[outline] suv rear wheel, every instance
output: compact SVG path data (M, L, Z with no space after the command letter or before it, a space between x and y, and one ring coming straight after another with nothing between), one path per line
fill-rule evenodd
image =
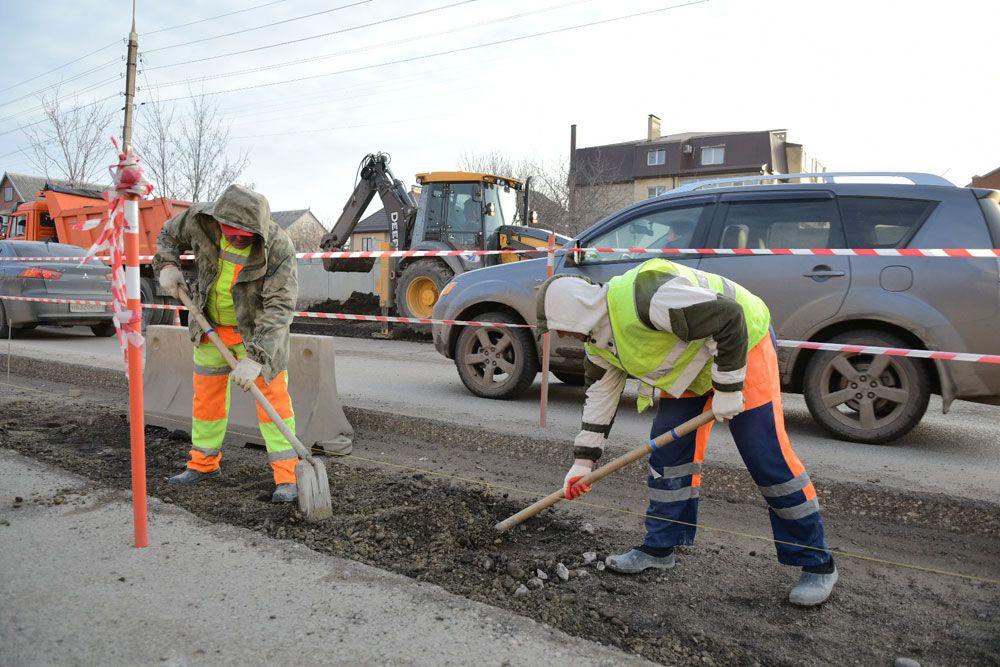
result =
M850 353L818 352L809 360L804 377L804 394L807 406L814 419L840 439L871 444L886 444L906 434L919 423L927 409L930 392L930 379L925 365L917 360L903 357ZM837 335L828 342L896 348L907 348L908 344L896 337L876 330L857 330Z
M455 363L460 377L467 388L477 396L496 399L506 399L518 397L532 384L538 372L538 361L531 333L523 328L496 328L468 326L463 329L456 342ZM505 313L492 312L476 317L478 321L521 323Z

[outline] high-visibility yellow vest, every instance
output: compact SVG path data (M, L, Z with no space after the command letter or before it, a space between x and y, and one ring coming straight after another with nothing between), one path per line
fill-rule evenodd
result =
M243 267L246 263L252 249L252 245L242 249L236 248L224 236L220 236L220 249L218 261L218 273L214 284L209 292L206 310L210 319L215 325L232 326L237 326L236 314L232 296L232 287Z
M746 319L748 338L748 350L761 341L768 332L770 324L770 313L761 299L736 283L718 275L701 271L663 259L652 259L608 281L607 301L615 346L614 352L587 344L587 351L644 382L679 397L685 390L701 395L712 388L711 373L714 361L704 339L685 342L672 333L648 327L639 315L640 306L648 313L650 302L657 289L674 276L686 277L691 283L735 300L742 308ZM640 392L639 412L651 404L651 397Z

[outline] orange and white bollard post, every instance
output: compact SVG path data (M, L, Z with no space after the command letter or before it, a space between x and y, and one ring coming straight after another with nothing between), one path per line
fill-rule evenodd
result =
M127 357L129 388L129 410L134 536L135 546L139 548L148 547L148 533L146 471L144 429L143 372L143 349L135 340L141 340L142 307L140 295L140 277L138 241L139 233L139 201L137 195L127 195L124 207L125 228L123 237L125 254L125 270L127 305L132 317L127 325L129 331Z
M541 428L546 428L546 417L549 379L550 343L550 333L544 333L542 340L542 382L540 400L540 409L539 424ZM554 274L555 260L555 234L551 231L548 244L548 251L546 267L546 278L550 277Z

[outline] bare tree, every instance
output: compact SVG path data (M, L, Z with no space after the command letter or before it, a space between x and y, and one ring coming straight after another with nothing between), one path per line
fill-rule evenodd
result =
M611 162L600 155L593 155L587 160L575 165L571 174L569 159L564 155L551 160L515 158L498 151L484 153L463 153L459 162L462 169L514 177L522 180L532 176L532 198L530 206L538 212L540 226L573 236L606 215L619 209L630 203L631 188L608 183Z
M148 102L141 107L134 139L137 153L141 158L149 179L154 185L157 195L181 200L184 194L180 189L178 179L180 156L179 148L175 133L175 111L157 102Z
M136 146L159 192L165 196L193 201L211 201L217 199L226 186L236 181L245 169L249 161L248 151L232 152L229 147L231 137L229 123L221 117L218 107L206 96L194 97L186 112L178 113L173 109L167 110L161 102L150 102L145 105L146 111L136 136Z
M78 186L100 180L106 180L104 170L110 159L109 130L114 112L102 103L79 104L77 100L70 102L59 98L59 87L48 96L40 98L43 118L40 122L24 127L23 131L31 144L26 156L34 168L49 178L59 178Z

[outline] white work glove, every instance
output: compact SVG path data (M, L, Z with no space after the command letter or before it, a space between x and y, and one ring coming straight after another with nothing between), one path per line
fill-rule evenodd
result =
M568 472L564 480L564 494L567 500L573 500L589 492L591 488L589 484L585 484L578 482L582 477L592 472L593 468L594 462L588 459L575 459L573 465Z
M255 380L261 373L262 369L262 365L248 357L243 357L229 375L232 382L245 391L249 391Z
M744 411L744 399L742 391L724 392L716 390L712 402L712 409L718 422L727 421Z
M159 276L159 283L162 290L167 294L176 299L179 299L179 290L182 288L186 289L186 284L182 272L176 265L170 264L166 264L160 269Z

